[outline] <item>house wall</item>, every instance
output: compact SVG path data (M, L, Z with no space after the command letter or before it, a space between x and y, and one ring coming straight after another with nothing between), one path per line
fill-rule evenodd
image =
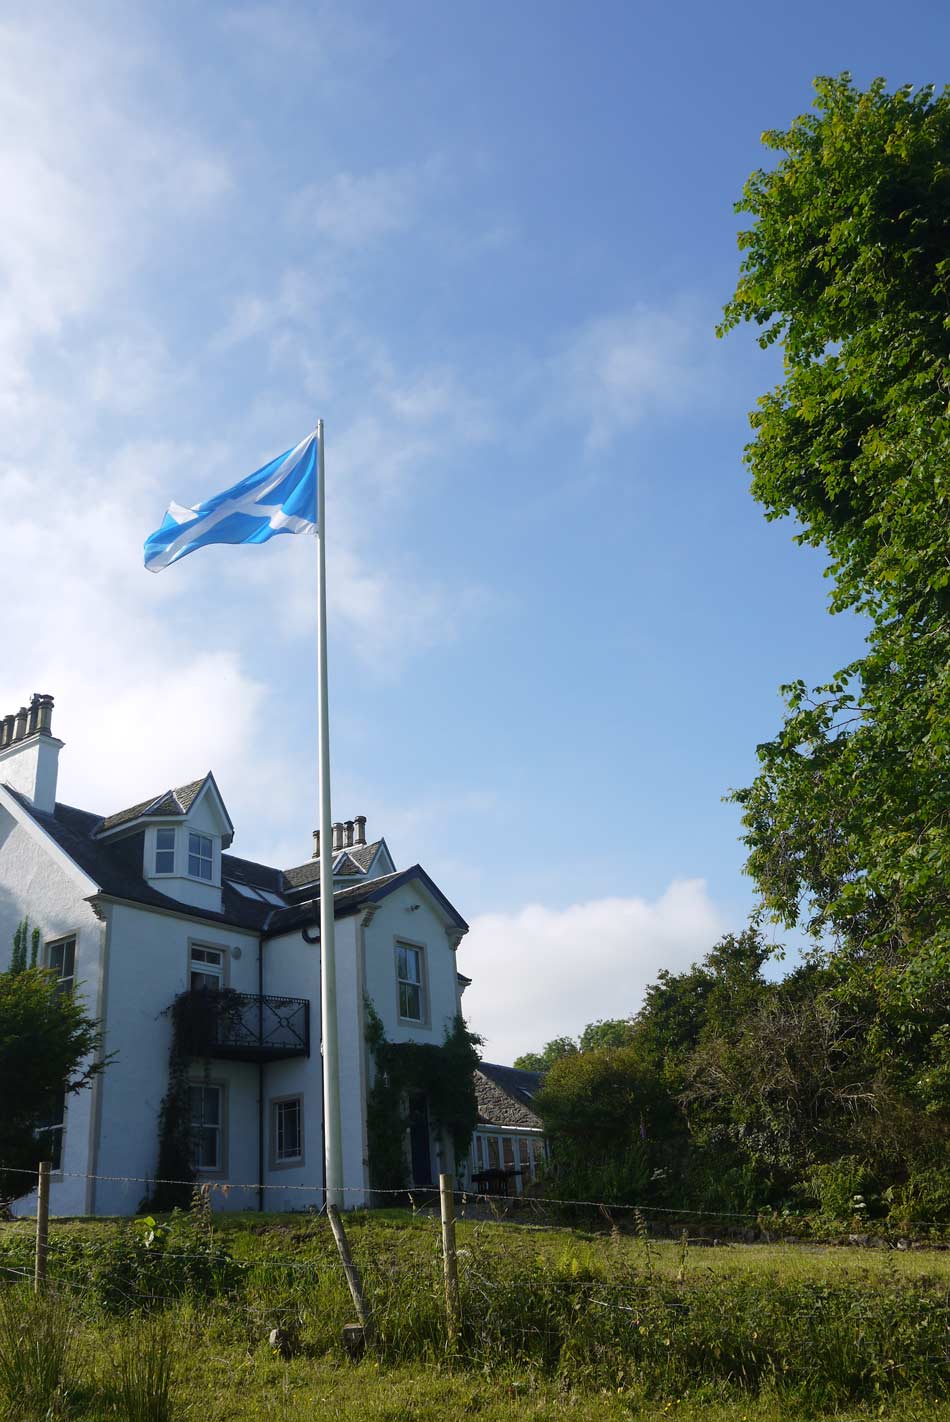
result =
M324 1167L321 1031L320 967L319 946L306 943L299 928L264 942L264 992L268 994L304 997L310 1000L310 1058L293 1058L267 1064L264 1071L265 1131L265 1207L269 1211L302 1209L323 1204ZM272 1112L275 1099L297 1095L302 1096L304 1145L304 1159L300 1165L274 1166L272 1159Z
M456 954L449 941L442 911L436 908L423 886L410 881L382 900L370 923L363 931L363 960L364 990L382 1021L388 1039L392 1041L414 1041L441 1045L459 1010ZM399 940L424 949L427 1007L425 1023L408 1023L399 1018L396 966L396 946ZM450 1144L443 1143L430 1122L430 1146L433 1174L454 1169ZM369 1062L366 1074L371 1078L372 1068Z
M241 992L258 992L257 934L123 904L111 904L106 910L109 921L105 1006L107 1052L116 1054L100 1082L98 1144L93 1173L105 1176L154 1177L157 1161L159 1108L167 1086L172 1024L166 1012L176 995L188 988L191 945L198 944L226 950L226 985ZM257 1181L257 1068L249 1063L212 1061L207 1065L196 1062L191 1074L195 1080L218 1081L227 1085L226 1166L224 1178L240 1183ZM89 1207L90 1213L134 1213L147 1188L137 1178L124 1182L97 1181ZM227 1209L249 1208L253 1202L247 1191L237 1191L215 1202Z
M65 869L44 845L42 832L31 833L4 807L0 805L0 971L9 967L14 933L19 922L28 915L31 927L39 926L43 942L74 934L76 939L76 993L91 1017L101 1015L101 974L104 928L85 899L93 887L79 874ZM86 1181L78 1177L88 1170L89 1139L93 1105L93 1090L87 1089L68 1098L64 1125L62 1168L51 1180L51 1208L57 1213L82 1213L85 1208ZM14 1208L17 1213L32 1213L35 1209L35 1193L21 1199Z

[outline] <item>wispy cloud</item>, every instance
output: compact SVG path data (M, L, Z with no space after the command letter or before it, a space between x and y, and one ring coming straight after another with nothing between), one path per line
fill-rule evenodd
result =
M712 357L714 342L712 322L694 303L681 298L666 308L645 305L593 320L575 332L553 363L554 382L560 409L585 425L588 449L599 450L610 444L617 436L652 417L669 418L698 408L707 409L719 385Z
M346 247L360 247L409 228L415 220L423 177L421 170L415 167L376 170L363 174L340 172L318 184L310 185L297 194L291 205L289 219L293 227L320 235Z

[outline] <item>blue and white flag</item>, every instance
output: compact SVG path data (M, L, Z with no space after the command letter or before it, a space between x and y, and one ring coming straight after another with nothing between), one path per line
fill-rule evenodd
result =
M294 448L282 454L234 486L195 506L184 507L174 502L169 506L162 526L145 541L145 569L157 573L198 548L211 544L259 544L281 533L317 533L317 432L313 432Z

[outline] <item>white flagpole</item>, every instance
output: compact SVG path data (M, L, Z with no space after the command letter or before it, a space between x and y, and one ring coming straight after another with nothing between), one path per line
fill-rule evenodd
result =
M318 447L318 483L317 494L318 558L317 596L318 612L318 788L320 811L320 926L321 983L321 1032L323 1064L326 1186L326 1203L342 1208L342 1146L337 1019L331 828L326 601L324 426L321 418L317 423Z

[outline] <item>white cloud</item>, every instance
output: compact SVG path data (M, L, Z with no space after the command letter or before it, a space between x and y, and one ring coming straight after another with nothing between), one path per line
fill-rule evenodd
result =
M290 219L294 226L323 236L346 247L359 247L408 228L415 219L421 175L414 167L399 169L382 169L368 174L338 173L322 182L303 189L291 204Z
M577 1035L588 1023L601 1018L628 1017L639 1008L645 987L655 980L661 967L680 972L703 955L725 930L725 923L707 893L705 880L676 880L655 900L631 897L597 899L554 910L535 903L513 912L476 916L459 950L459 969L474 980L463 998L464 1011L473 1029L485 1035L485 1059L508 1064L523 1051L537 1050L557 1035Z
M415 650L454 636L467 594L431 579L387 535L386 521L410 500L423 467L446 432L468 439L461 415L473 416L450 369L401 371L377 337L338 300L347 285L339 254L284 266L270 291L243 296L218 342L206 350L195 336L213 305L190 311L185 361L176 347L176 327L193 287L177 303L154 291L153 277L184 247L206 240L209 222L226 223L242 160L239 146L215 147L177 114L199 112L176 60L130 12L119 25L98 25L82 12L53 14L41 8L0 24L0 173L9 210L0 230L0 425L0 497L7 512L0 538L0 592L4 610L0 715L15 708L35 689L56 695L55 728L69 743L62 759L62 795L106 812L214 767L247 849L266 854L298 819L308 823L312 788L300 774L313 752L263 732L288 686L275 687L259 668L261 643L313 634L313 541L281 539L280 557L263 550L243 563L233 609L218 593L219 549L170 576L151 578L141 570L141 544L169 501L207 496L272 455L274 429L296 430L300 404L287 402L286 389L325 400L331 379L371 393L382 419L341 421L332 433L332 608L335 627L386 676L395 676ZM214 433L164 438L170 416L181 430L204 382L242 341L263 347L261 388L252 405L211 423ZM348 219L367 232L409 219L416 176L410 173L343 184L351 199ZM260 10L235 20L234 34L252 39L272 18ZM269 33L278 50L280 14Z
M587 448L594 450L604 447L619 434L652 416L671 416L708 404L718 383L712 358L712 322L689 302L681 299L666 310L637 305L633 310L592 321L577 331L555 362L555 385L565 410L588 425Z

